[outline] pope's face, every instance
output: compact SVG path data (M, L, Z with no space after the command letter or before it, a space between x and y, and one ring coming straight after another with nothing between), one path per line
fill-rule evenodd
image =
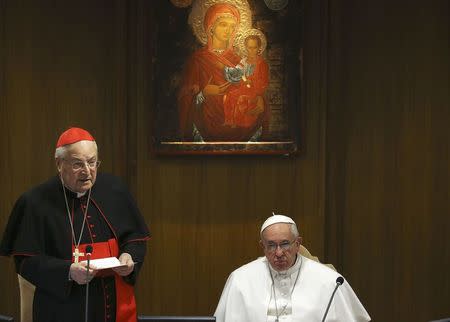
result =
M214 35L212 36L221 41L229 41L236 28L236 20L230 17L222 17L217 19L212 30L213 34Z
M64 157L65 158L57 158L56 161L57 168L65 186L74 192L83 193L89 190L95 183L97 172L97 166L98 156L96 143L92 141L80 141L69 146Z
M291 225L284 223L278 223L269 226L263 231L261 245L263 247L265 255L272 267L277 271L284 271L290 268L295 262L297 253L298 253L302 238L298 237L296 239L291 230Z

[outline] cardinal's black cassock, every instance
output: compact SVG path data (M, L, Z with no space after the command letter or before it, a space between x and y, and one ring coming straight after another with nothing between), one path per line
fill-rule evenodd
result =
M86 285L80 285L69 278L70 266L74 260L73 255L76 245L84 255L86 245L93 245L92 259L107 257L116 257L125 252L130 254L135 262L134 271L126 277L122 277L109 270L103 270L89 283L89 321L96 322L111 321L136 322L136 307L133 288L146 252L146 242L149 238L149 232L145 222L127 188L119 179L111 175L99 173L90 193L80 196L63 187L59 177L55 177L23 194L17 201L13 209L0 245L0 256L14 256L17 273L36 286L33 305L33 322L80 322L85 320ZM72 219L74 236L72 232L69 215ZM86 218L83 230L83 220L86 213Z

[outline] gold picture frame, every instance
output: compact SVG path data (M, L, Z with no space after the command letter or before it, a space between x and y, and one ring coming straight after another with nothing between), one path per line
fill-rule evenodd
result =
M302 132L302 33L303 9L302 1L286 1L286 6L280 10L271 9L264 1L248 0L197 0L193 2L158 1L155 25L156 34L152 61L154 102L150 112L152 124L151 150L158 155L203 154L273 154L292 155L302 150Z

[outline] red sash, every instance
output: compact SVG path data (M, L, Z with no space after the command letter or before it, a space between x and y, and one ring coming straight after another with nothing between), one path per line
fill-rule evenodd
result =
M111 270L103 270L98 272L96 276L103 276L114 275L115 279L116 295L116 322L136 322L137 318L136 311L136 305L133 286L125 282L122 277ZM80 261L87 260L86 255L86 245L92 245L93 249L91 256L91 259L96 259L108 257L119 257L119 247L116 239L111 239L106 242L100 242L89 244L83 244L79 246L79 251L85 254L79 257ZM74 251L74 247L72 244L72 254Z

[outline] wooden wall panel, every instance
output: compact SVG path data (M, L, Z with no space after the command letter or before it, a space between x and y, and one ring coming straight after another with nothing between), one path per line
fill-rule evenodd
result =
M449 316L450 280L448 272L450 261L449 245L445 231L449 232L449 143L450 133L447 125L450 115L448 91L448 2L436 1L425 4L417 1L407 3L344 1L333 3L330 9L332 16L331 28L330 71L327 135L327 225L329 231L338 228L327 244L328 253L351 283L375 321L427 321Z

